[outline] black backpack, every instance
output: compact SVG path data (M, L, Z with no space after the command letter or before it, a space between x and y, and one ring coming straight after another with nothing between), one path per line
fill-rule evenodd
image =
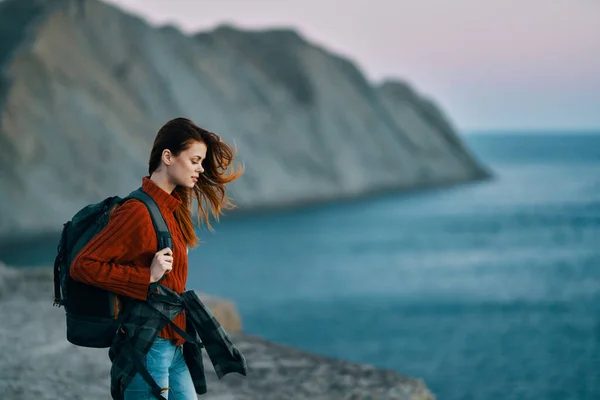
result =
M70 275L70 265L81 249L108 224L110 212L114 207L130 199L136 199L145 204L149 211L157 235L158 245L157 251L166 247L172 248L171 237L165 221L157 205L153 199L140 188L124 198L116 196L107 198L101 202L88 205L75 214L73 218L64 225L57 249L57 254L54 264L54 289L55 293L54 306L64 306L66 314L67 340L73 344L84 347L101 348L111 347L125 312L122 312L116 319L115 308L115 293L73 280Z

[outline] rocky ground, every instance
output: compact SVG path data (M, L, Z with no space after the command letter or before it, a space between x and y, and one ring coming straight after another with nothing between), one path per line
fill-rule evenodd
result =
M109 374L110 364L106 349L87 349L74 346L65 340L64 309L52 307L52 282L50 269L10 269L0 265L0 367L0 398L10 400L109 399ZM255 399L259 400L306 399L372 399L433 400L434 396L420 380L403 376L395 372L329 358L274 343L239 331L232 334L233 339L247 359L249 367L248 376L228 375L219 381L205 356L209 392L199 398L217 400ZM234 332L240 321L225 321L235 311L230 302L222 304L225 322ZM211 307L220 319L219 303L213 298Z

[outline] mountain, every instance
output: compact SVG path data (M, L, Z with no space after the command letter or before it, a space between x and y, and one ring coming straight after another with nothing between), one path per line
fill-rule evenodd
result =
M176 116L186 116L237 146L246 171L242 178L230 185L232 198L241 210L287 206L359 196L383 190L403 190L465 182L489 176L484 167L470 155L442 111L403 82L370 83L354 62L305 40L299 33L288 29L246 31L227 26L189 36L171 26L154 27L138 17L96 0L5 0L0 3L0 188L0 237L56 231L82 206L115 194L124 196L139 186L145 173L152 141L161 124Z

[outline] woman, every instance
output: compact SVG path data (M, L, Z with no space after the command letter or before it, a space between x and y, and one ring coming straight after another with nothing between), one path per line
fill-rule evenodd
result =
M75 280L102 288L126 297L146 301L151 282L157 282L180 294L185 291L188 269L188 249L196 246L198 242L191 216L192 199L196 197L199 224L203 220L211 230L209 212L218 220L222 210L234 207L226 195L226 184L238 178L244 170L230 167L235 155L234 150L216 135L197 126L190 119L176 118L166 123L159 131L150 154L149 167L149 176L142 179L142 190L154 199L163 215L172 237L173 248L157 249L158 243L150 215L144 204L136 200L129 200L113 211L107 226L80 251L71 266L71 276ZM168 323L154 341L144 360L146 369L161 388L166 388L163 396L178 399L197 399L194 387L182 350L185 339ZM150 387L138 372L124 390L124 399L152 398ZM172 320L182 331L186 332L186 318L183 312Z

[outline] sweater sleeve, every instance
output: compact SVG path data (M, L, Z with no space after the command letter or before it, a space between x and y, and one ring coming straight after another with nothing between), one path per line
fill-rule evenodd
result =
M84 246L72 262L70 272L73 279L88 284L126 296L142 300L146 299L150 283L150 265L139 265L143 259L151 259L157 248L157 239L150 215L145 205L137 200L129 200L114 211L106 227Z

